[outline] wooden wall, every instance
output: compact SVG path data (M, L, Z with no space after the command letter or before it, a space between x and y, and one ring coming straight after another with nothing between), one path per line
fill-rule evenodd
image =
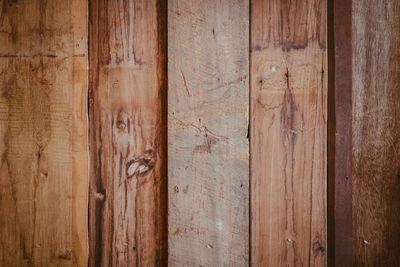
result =
M394 0L307 0L86 0L0 0L0 266L305 266L400 266L400 195L400 1Z

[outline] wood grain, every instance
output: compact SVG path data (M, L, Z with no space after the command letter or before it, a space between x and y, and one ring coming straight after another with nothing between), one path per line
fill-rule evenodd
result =
M329 69L328 118L328 211L328 265L341 267L344 266L353 266L352 261L352 228L348 226L352 224L352 177L351 173L352 167L352 0L336 0L334 1L328 1L328 9L329 15L328 24L329 30L328 37Z
M307 1L253 0L251 4L251 53L250 57L251 93L251 124L250 128L251 154L251 262L252 266L326 266L326 188L327 176L326 172L327 120L327 73L326 0L313 0Z
M383 2L376 0L353 1L353 41L352 48L353 58L352 63L353 105L353 136L353 179L352 183L353 193L353 260L354 266L400 266L400 226L399 222L400 214L400 78L400 2L396 0L391 0Z
M164 266L166 262L167 248L167 217L166 137L166 31L166 3L162 0L136 0L122 1L90 0L89 42L90 46L90 111L90 208L89 212L90 266Z
M27 0L13 1L1 0L0 6L0 178L0 266L87 266L88 247L87 240L87 191L88 187L87 132L87 12L86 2L77 0L51 1Z
M229 1L170 0L168 4L168 132L169 250L169 266L249 266L249 146L247 137L248 127L249 92L248 80L249 62L249 5L247 0Z

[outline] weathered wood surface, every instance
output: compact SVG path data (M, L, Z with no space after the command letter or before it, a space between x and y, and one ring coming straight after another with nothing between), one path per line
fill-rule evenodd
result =
M252 266L326 266L326 181L327 83L326 0L288 1L273 0L269 1L253 0L251 6L251 64L250 68L251 82L251 125L250 129L251 153L251 260Z
M87 192L88 188L87 131L87 7L85 2L77 0L55 1L24 0L16 1L1 0L0 5L0 195L0 266L87 266L88 247L87 240Z
M396 0L389 0L384 2L377 0L359 0L353 2L353 59L352 63L353 103L353 186L353 260L354 266L400 266L400 256L398 252L400 247L400 175L400 29L400 2Z
M169 206L169 265L174 266L248 266L249 260L249 147L247 136L248 126L249 92L248 68L249 34L249 4L247 0L231 1L170 0L168 4L168 175Z
M167 213L166 140L166 67L166 3L162 0L139 0L121 1L91 0L89 20L90 56L90 109L89 113L90 127L90 195L89 227L90 245L90 266L158 266L165 265L167 252Z
M329 31L328 37L329 41L328 49L329 57L329 64L328 123L328 204L329 208L328 217L328 262L329 266L352 266L352 227L348 227L352 224L352 178L351 174L352 164L352 0L336 0L334 1L329 1L328 9L329 15L328 23Z

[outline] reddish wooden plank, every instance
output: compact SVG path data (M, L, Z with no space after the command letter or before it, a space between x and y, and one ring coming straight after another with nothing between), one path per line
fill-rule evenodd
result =
M326 5L326 0L315 0L307 1L253 0L251 7L251 53L250 57L251 93L251 125L250 129L251 155L251 260L252 266L324 266L326 262L326 188L327 176L326 172L327 92Z
M166 264L167 250L167 190L166 161L166 0L136 0L122 1L90 0L90 100L90 208L89 212L90 266L161 266Z

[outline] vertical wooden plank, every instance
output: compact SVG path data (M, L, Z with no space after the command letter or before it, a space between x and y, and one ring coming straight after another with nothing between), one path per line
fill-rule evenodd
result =
M353 266L352 261L352 227L348 227L352 224L352 178L351 174L352 162L352 0L330 0L328 7L328 11L330 15L328 22L329 31L328 35L329 43L328 47L329 59L329 71L328 118L328 217L328 262L329 266Z
M89 113L90 125L90 206L89 216L90 254L90 266L160 266L166 263L167 228L166 131L166 106L166 3L162 0L136 0L122 1L90 0L90 42L90 109Z
M269 0L271 1L253 0L251 6L251 63L250 67L251 83L251 129L250 134L251 148L251 261L253 266L326 266L326 186L327 176L326 171L327 93L326 0L293 1Z
M169 215L169 265L174 266L248 266L249 224L248 186L249 182L249 148L247 136L248 129L249 89L248 83L249 15L248 0L222 1L170 0L168 4L168 139Z
M400 212L400 96L400 2L396 0L389 0L383 3L377 0L360 0L353 2L353 60L352 64L353 102L353 203L353 260L354 266L400 266L400 226L399 222Z
M87 140L87 3L78 0L52 1L27 0L13 1L1 0L0 6L0 172L0 266L87 266L88 249L87 238L87 191L88 187Z

